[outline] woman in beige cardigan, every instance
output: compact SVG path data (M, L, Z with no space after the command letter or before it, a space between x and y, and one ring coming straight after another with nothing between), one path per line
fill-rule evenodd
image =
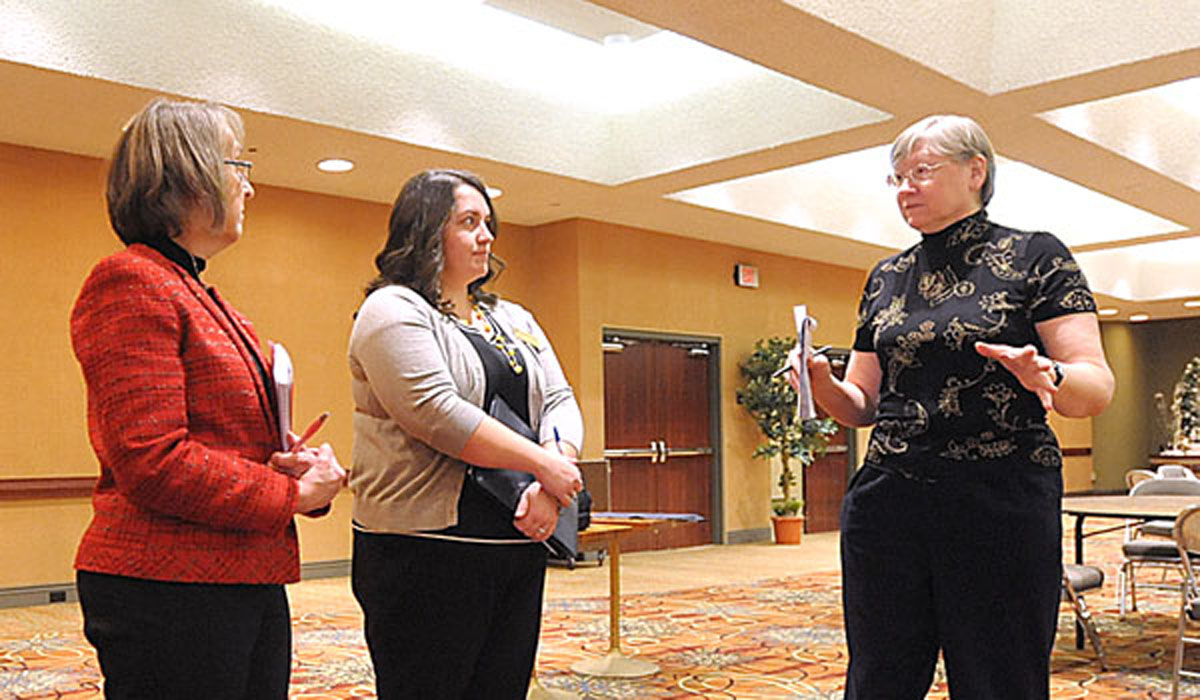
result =
M353 589L365 615L365 630L381 699L524 698L532 672L539 631L546 548L540 544L553 532L560 506L568 504L583 487L575 461L583 436L581 413L546 336L528 311L481 289L493 277L491 246L498 224L483 182L468 173L439 170L419 174L405 184L392 209L387 244L375 260L379 273L356 317L350 342L355 434L354 463L350 483L355 497ZM515 514L503 511L466 475L468 466L526 471L536 478L522 495ZM484 411L499 396L533 429L541 445L518 435Z

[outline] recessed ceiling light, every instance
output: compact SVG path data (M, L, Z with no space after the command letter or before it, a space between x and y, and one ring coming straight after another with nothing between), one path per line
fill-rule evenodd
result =
M1149 314L1143 313L1137 313L1139 314L1134 314L1129 317L1129 322L1143 322L1149 320L1150 318Z
M1114 308L1101 308L1097 312L1099 316L1113 316L1118 314L1118 309Z
M353 162L349 160L337 158L330 158L322 160L317 163L317 168L323 172L332 173L343 173L351 170L356 166Z
M1183 305L1188 308L1200 308L1200 299L1196 299L1192 300L1184 301Z
M503 193L502 189L496 187L488 186L486 189L488 195L491 199L495 199L501 197Z
M602 40L603 47L618 47L627 46L632 43L632 38L629 34L623 33L612 33L604 36Z

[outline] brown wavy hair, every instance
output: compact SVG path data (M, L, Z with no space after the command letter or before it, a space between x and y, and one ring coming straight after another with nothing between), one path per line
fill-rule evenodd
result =
M469 172L445 169L434 169L419 173L406 181L394 203L389 220L389 233L384 247L374 260L379 274L365 287L366 294L392 284L404 285L416 291L434 307L449 314L450 304L443 296L440 281L444 267L443 230L451 218L455 201L455 190L462 185L470 186L480 193L489 208L488 227L494 238L498 233L499 221L483 180ZM499 276L504 267L503 261L494 255L489 255L488 273L468 285L468 292L473 302L492 306L498 297L482 289L483 285Z

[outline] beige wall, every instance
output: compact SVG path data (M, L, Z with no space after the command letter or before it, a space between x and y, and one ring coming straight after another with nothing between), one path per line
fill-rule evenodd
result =
M494 287L503 295L529 306L545 327L580 398L589 432L584 457L599 457L603 448L603 366L600 342L603 329L645 330L718 337L722 345L720 370L724 514L727 531L767 528L770 481L768 464L748 457L759 439L755 427L733 400L740 378L736 366L760 336L792 334L791 305L804 302L821 322L816 340L847 348L863 272L592 221L572 220L533 228L505 224L495 248L510 265ZM82 280L97 258L120 248L106 221L102 194L105 162L0 143L0 321L7 332L0 336L0 421L8 427L0 444L0 478L95 475L95 460L86 439L83 385L69 346L68 314ZM213 260L205 278L255 322L260 336L286 343L297 366L297 423L327 408L334 414L321 434L348 463L352 444L351 409L344 358L347 334L365 282L373 275L373 257L384 240L388 206L262 186L248 208L245 239ZM0 502L0 588L70 582L74 547L91 511L87 499ZM308 563L349 556L349 496L343 493L329 518L301 523L302 557ZM763 283L757 291L734 287L731 276L737 262L758 265ZM1081 447L1089 438L1073 437L1064 443ZM396 185L409 173L400 165Z
M722 344L720 380L725 528L730 531L750 530L769 526L770 465L749 457L759 438L756 428L736 403L734 392L741 381L737 365L761 336L794 334L791 306L803 302L821 322L817 341L844 347L851 343L855 310L864 272L596 222L575 220L534 229L533 263L541 270L575 270L575 274L542 276L537 313L550 331L580 398L589 433L584 456L597 457L603 448L603 362L600 344L604 329L639 330L718 337ZM738 262L758 265L762 285L757 289L737 288L733 283L733 268Z
M71 353L68 328L70 308L87 272L99 258L121 247L107 222L103 198L104 161L0 144L0 216L4 226L0 239L0 321L8 331L0 336L0 353L10 359L0 371L0 422L11 427L0 441L0 479L95 475L98 469L86 435L85 396L80 373ZM297 365L297 423L327 408L334 413L319 437L331 442L345 461L349 461L351 442L351 406L345 372L345 339L364 284L371 275L373 254L382 243L388 207L262 186L248 207L245 239L213 259L204 277L254 322L261 338L284 342ZM0 502L0 588L72 581L71 564L75 545L91 514L87 498ZM309 562L345 558L349 550L349 497L343 493L329 518L301 522L302 555Z
M603 450L601 330L609 326L716 336L722 340L722 421L724 428L726 522L730 529L766 527L769 481L766 465L748 458L758 436L732 400L738 381L736 364L760 335L790 332L790 305L805 300L824 323L817 336L823 341L846 346L862 272L587 221L571 221L533 229L505 224L495 249L510 265L494 288L531 308L548 331L583 404L589 436L585 455L595 457ZM11 331L0 336L0 349L9 360L0 369L0 420L11 428L0 442L0 479L95 475L96 463L86 437L84 389L69 343L68 314L82 280L97 259L121 247L108 225L103 202L104 161L0 143L0 219L3 223L0 322ZM344 360L347 332L385 233L388 206L261 186L247 210L246 234L238 245L213 259L205 277L254 322L261 337L286 343L297 366L297 422L328 408L334 414L320 435L348 462L352 443L351 410ZM70 582L74 546L90 515L89 502L83 498L0 502L0 588ZM349 497L341 495L330 518L301 522L302 555L306 562L346 558L349 553ZM764 285L757 291L734 288L731 271L737 261L760 265ZM39 547L28 547L27 536L36 536Z
M1162 393L1169 408L1175 387L1188 361L1200 354L1200 318L1135 324L1107 323L1102 325L1106 353L1117 380L1117 389L1110 409L1094 421L1094 449L1097 459L1098 488L1123 489L1123 475L1128 469L1147 466L1147 457L1160 449L1162 441L1168 438L1161 426L1154 399L1155 393Z
M1063 467L1064 489L1065 493L1078 493L1092 490L1095 486L1094 459L1090 452L1092 445L1092 419L1071 419L1052 412L1049 417L1049 422L1064 452L1064 463Z
M1147 422L1150 417L1144 367L1146 357L1143 339L1138 336L1135 325L1124 323L1104 323L1101 328L1106 354L1116 382L1113 400L1104 414L1094 419L1094 437L1095 469L1097 476L1096 488L1103 490L1124 490L1124 473L1131 468L1147 466Z

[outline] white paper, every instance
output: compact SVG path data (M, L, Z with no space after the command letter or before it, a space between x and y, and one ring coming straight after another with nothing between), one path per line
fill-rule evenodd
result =
M799 389L797 393L797 414L799 419L805 420L815 418L817 414L811 390L811 381L807 363L813 352L812 336L817 324L816 320L808 316L806 305L794 305L793 310L799 353Z
M291 448L289 434L292 424L292 410L291 406L294 380L294 370L289 354L281 344L272 343L272 365L274 389L278 411L278 426L281 437L281 447L283 451L287 451Z

